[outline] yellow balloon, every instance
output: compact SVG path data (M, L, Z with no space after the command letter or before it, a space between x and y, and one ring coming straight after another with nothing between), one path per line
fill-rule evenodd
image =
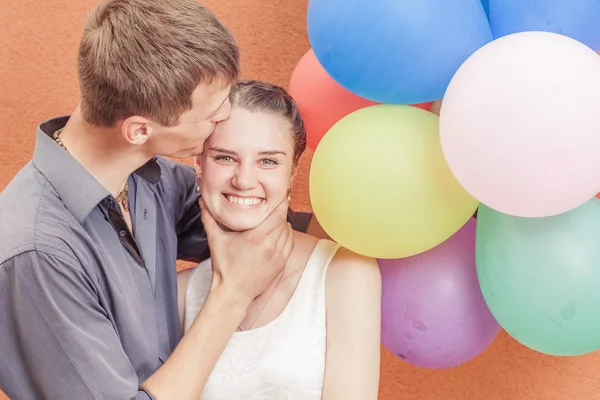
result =
M451 172L443 156L438 131L438 115L412 106L386 104L367 107L352 113L337 122L321 140L314 154L310 171L309 191L314 214L325 231L337 242L356 253L377 258L400 258L422 253L440 244L454 234L471 218L479 203L462 188Z

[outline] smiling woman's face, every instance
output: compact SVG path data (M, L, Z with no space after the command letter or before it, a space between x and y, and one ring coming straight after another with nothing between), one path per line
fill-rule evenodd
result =
M195 160L199 171L201 192L206 207L215 220L231 230L240 231L251 229L259 225L287 196L294 168L294 150L288 124L283 117L268 112L252 111L237 107L232 110L229 119L218 124L214 132L205 143L204 153Z

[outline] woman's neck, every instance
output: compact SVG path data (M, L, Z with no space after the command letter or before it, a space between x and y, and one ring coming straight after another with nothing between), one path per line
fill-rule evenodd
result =
M248 330L255 329L268 324L277 319L286 308L291 300L299 284L308 261L316 246L318 239L314 237L300 232L294 231L294 247L283 272L281 276L277 276L263 294L255 299L248 307L246 318L241 324L242 330Z

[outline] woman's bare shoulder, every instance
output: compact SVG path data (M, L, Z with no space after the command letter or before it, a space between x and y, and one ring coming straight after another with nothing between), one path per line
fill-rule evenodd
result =
M330 268L346 270L350 273L362 273L379 275L379 268L376 259L356 253L344 247L341 246L331 261Z
M378 265L375 259L373 258L358 254L342 246L341 245L332 259L328 267L330 269L336 273L356 275L364 275L378 278L380 274ZM318 242L322 240L333 242L331 239L324 239L305 233L299 232L295 232L295 250L305 256L309 255L314 249Z
M381 280L380 271L376 259L358 254L341 246L329 264L327 276L327 285L329 288L334 287L339 289L344 292L351 290L373 290L379 293L381 285Z

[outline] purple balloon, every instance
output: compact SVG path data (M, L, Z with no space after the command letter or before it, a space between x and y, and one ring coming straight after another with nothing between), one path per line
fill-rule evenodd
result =
M450 368L471 360L485 350L494 340L501 328L490 312L481 293L475 265L475 241L476 221L472 218L451 238L429 251L407 258L377 260L380 267L382 278L382 341L385 347L397 356L414 365L432 369Z

